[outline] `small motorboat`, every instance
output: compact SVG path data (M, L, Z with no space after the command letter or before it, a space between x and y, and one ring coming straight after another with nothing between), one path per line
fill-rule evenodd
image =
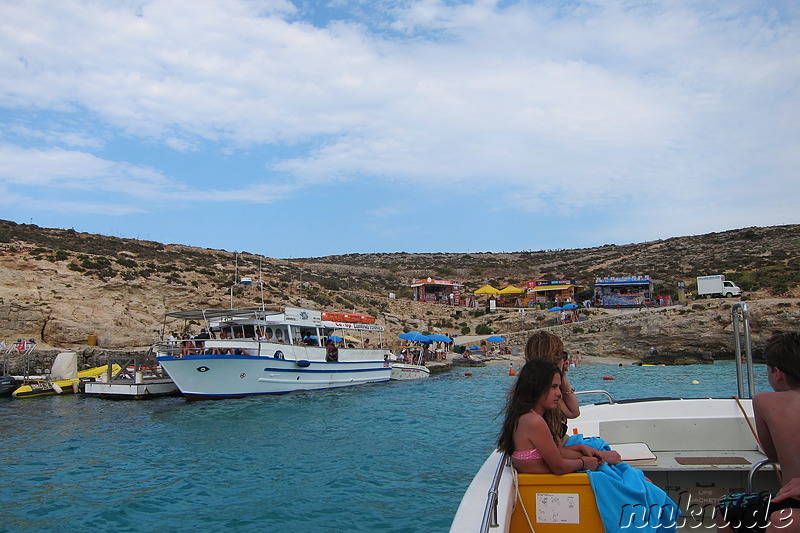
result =
M81 371L77 371L77 354L73 352L62 352L57 355L49 374L41 377L17 380L18 386L13 390L12 397L17 398L28 398L49 395L58 395L66 393L78 393L82 380L96 378L108 371L108 365L91 368Z
M418 346L401 346L400 349L404 358L404 362L392 362L392 368L390 376L390 380L410 380L426 378L430 376L430 370L424 364L424 352L422 347Z

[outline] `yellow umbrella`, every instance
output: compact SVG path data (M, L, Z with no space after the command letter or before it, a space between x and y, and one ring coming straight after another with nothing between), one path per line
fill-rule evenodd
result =
M349 342L360 343L360 340L357 339L351 336L344 336L344 340Z
M500 292L499 290L495 288L490 285L486 285L474 291L474 294L499 294Z
M524 292L523 289L521 289L512 285L509 285L499 291L499 294L518 294Z

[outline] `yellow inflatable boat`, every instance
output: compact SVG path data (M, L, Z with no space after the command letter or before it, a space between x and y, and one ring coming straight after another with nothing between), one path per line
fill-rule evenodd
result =
M81 378L97 378L108 371L108 365L96 367L77 372L77 377L69 379L43 380L34 380L26 383L15 390L11 395L15 398L28 398L47 395L54 395L78 392ZM112 365L112 373L116 374L121 368L117 365Z

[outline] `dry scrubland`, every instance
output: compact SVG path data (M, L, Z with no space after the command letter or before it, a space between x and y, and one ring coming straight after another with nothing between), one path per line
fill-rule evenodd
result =
M409 283L415 276L462 280L468 293L488 282L498 287L539 279L573 278L590 287L597 276L650 274L659 293L676 295L677 281L683 281L691 288L697 275L723 273L744 288L753 316L753 332L756 344L775 329L797 329L800 318L800 225L735 230L642 243L573 250L526 251L505 253L359 254L287 260L238 253L239 275L263 280L263 297L268 303L371 313L387 328L387 339L410 329L458 334L489 330L507 336L518 346L533 329L552 326L554 316L528 310L522 322L516 310L502 310L490 316L482 311L411 302ZM178 308L229 307L237 260L233 252L102 236L0 221L0 339L34 338L42 347L81 349L87 361L101 350L128 350L147 345L161 337L164 312ZM586 322L554 328L572 349L599 356L635 358L642 356L653 342L666 362L683 362L731 354L730 300L710 300L659 310L624 312L594 311L585 313ZM256 286L234 289L235 306L259 305L262 295ZM98 349L85 349L90 334L98 337ZM180 329L182 323L168 323L167 329Z

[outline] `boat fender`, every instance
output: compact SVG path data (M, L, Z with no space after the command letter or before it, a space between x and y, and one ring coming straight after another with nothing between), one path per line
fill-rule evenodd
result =
M310 366L310 361L306 360L297 360L296 363L298 367L305 368Z
M73 381L72 385L73 393L77 394L78 393L80 389L79 385L77 381Z
M51 385L53 390L57 393L55 394L62 394L63 390L57 383L53 382Z

